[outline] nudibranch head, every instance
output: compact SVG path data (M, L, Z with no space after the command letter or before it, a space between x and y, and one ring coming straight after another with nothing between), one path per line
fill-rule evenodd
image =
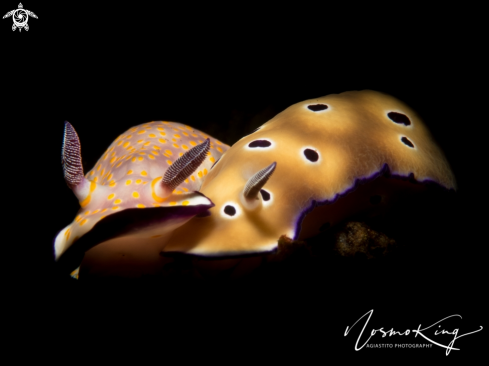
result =
M106 241L110 243L96 249L98 257L102 264L104 256L116 255L114 260L121 261L120 257L134 257L132 250L138 252L137 246L144 247L140 252L149 257L154 256L159 257L160 247L173 230L193 216L213 207L213 203L205 196L197 192L211 167L229 147L202 132L180 123L159 121L147 123L133 127L118 137L89 172L84 176L81 162L80 143L74 128L66 121L62 157L62 161L66 182L78 198L81 207L73 222L61 231L55 239L54 251L56 260L65 257L78 257L96 245Z
M432 182L447 189L455 189L455 178L444 155L417 114L404 103L391 96L378 92L367 90L347 92L304 101L291 106L263 125L255 132L241 139L226 152L210 171L200 191L211 198L215 205L207 216L198 215L176 230L164 250L168 252L184 252L207 256L224 256L269 251L276 248L278 238L283 235L293 239L302 239L318 233L323 224L333 225L354 213L386 199L390 195L417 185L396 177L403 177L420 182ZM334 205L341 198L342 206ZM376 184L359 184L372 181Z

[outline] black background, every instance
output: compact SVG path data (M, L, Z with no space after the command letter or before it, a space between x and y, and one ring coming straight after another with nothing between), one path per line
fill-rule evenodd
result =
M11 31L12 19L1 20L3 137L4 143L2 186L5 217L3 247L16 253L2 258L8 309L4 317L17 323L15 342L27 341L45 351L69 349L73 358L101 349L121 353L144 343L150 356L171 353L186 359L191 349L204 359L233 360L262 351L271 359L297 357L303 362L314 360L328 362L332 353L359 359L402 359L467 360L481 354L487 330L462 338L455 343L463 350L445 356L442 348L426 350L353 350L357 334L343 337L344 330L370 309L376 309L370 326L401 329L430 324L452 314L461 314L460 334L485 326L487 281L485 220L487 216L486 139L487 58L483 55L484 39L477 9L375 8L334 8L330 4L259 7L236 3L219 6L205 3L176 5L143 3L108 6L98 4L50 5L31 2L22 4L40 18L29 20L30 31ZM427 249L413 239L413 249L405 258L379 263L332 261L288 267L274 276L246 282L155 284L140 287L88 288L61 276L54 271L51 255L52 242L58 231L71 222L79 205L63 180L60 157L64 120L73 123L81 140L85 172L90 169L110 143L129 127L152 120L180 121L202 130L230 145L293 103L327 94L364 89L379 90L403 100L421 115L449 160L460 187L442 222L435 217ZM176 352L172 345L183 345L183 353ZM13 1L3 12L17 6ZM224 357L231 350L234 358Z

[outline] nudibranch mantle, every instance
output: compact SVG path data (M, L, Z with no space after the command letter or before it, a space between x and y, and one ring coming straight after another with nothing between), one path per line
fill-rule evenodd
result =
M304 101L291 106L260 127L256 132L244 137L231 147L209 172L199 192L211 198L215 205L210 211L211 215L193 218L173 232L171 239L165 247L165 252L183 252L206 256L226 256L269 251L276 248L278 239L282 234L294 239L302 239L318 233L321 226L327 223L332 225L369 205L369 198L376 196L382 201L391 194L414 187L407 178L423 183L432 182L448 190L456 189L455 178L444 155L417 114L407 105L393 97L376 91L366 90L346 92ZM245 198L244 190L252 183L259 194ZM274 168L265 181L256 178L257 172ZM340 207L334 204L340 196L345 204ZM374 180L376 184L361 184Z
M86 236L94 239L90 242L80 239L94 228L104 236L103 230L99 227L110 217L110 230L115 235L125 235L125 242L139 240L141 246L148 245L170 235L172 230L185 222L193 216L213 207L211 200L197 192L211 167L229 147L229 146L189 126L175 122L155 121L133 127L121 135L113 142L91 170L83 176L79 139L72 126L66 122L63 149L63 163L66 181L79 200L81 207L73 222L62 230L55 239L54 248L55 259L59 260L68 249L76 246L77 241L84 243L85 247L81 248L82 252L94 246L100 238L95 235ZM176 171L173 175L180 175L174 184L180 183L175 187L170 184L165 191L162 187L162 179L180 157L190 155L195 152L202 155L195 170L191 170L185 165L180 164L183 173ZM132 232L127 233L127 228L117 228L118 219L126 223L128 217L148 222L135 224ZM147 211L145 215L137 214L142 211ZM181 176L189 171L191 175Z

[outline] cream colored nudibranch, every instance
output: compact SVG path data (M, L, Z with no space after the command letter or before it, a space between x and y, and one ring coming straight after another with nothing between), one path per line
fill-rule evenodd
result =
M376 91L366 90L346 92L303 101L289 107L264 124L255 132L243 138L232 146L212 169L199 191L211 198L215 206L209 210L210 215L194 217L174 232L164 251L184 252L204 256L227 256L270 251L277 248L279 238L284 235L294 239L303 239L317 234L325 227L330 227L355 214L372 209L372 205L388 206L389 199L405 192L418 193L427 181L448 189L455 189L455 178L445 157L421 119L409 106L393 97ZM406 181L411 176L415 182Z
M55 239L54 254L56 261L68 263L66 267L70 270L75 268L85 252L89 253L94 246L98 246L96 259L86 265L97 269L117 274L124 273L125 269L113 268L115 259L108 260L109 268L104 268L105 256L138 257L132 252L145 251L150 263L153 255L158 257L166 239L174 229L195 215L204 212L214 205L208 198L197 192L211 167L229 147L202 132L180 123L159 121L147 123L133 127L118 137L88 173L84 175L81 159L80 141L72 125L66 121L62 151L62 163L66 182L78 199L81 207L73 222L62 230ZM113 242L117 239L124 244L114 252ZM144 264L144 259L139 258L136 267ZM103 242L111 242L106 252ZM125 268L131 266L131 261L126 261Z

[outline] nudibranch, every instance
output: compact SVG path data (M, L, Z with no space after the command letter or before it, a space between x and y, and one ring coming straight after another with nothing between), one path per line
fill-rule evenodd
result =
M54 258L68 269L75 269L83 258L82 266L97 273L136 276L157 271L161 258L159 254L166 239L174 229L183 224L195 215L204 213L214 205L211 200L198 192L203 181L212 166L230 146L186 125L174 122L158 121L135 126L118 137L108 148L92 169L84 176L81 158L80 140L72 125L66 121L62 151L62 163L66 182L78 199L81 207L73 222L62 230L54 240Z
M456 189L455 178L443 153L418 115L404 103L393 97L376 91L366 90L346 92L304 101L291 106L233 145L210 170L199 192L212 199L215 205L207 216L197 215L173 232L163 252L181 252L213 257L238 255L271 251L278 247L278 238L285 234L288 238L301 240L316 235L326 227L330 227L354 214L378 205L389 204L390 198L406 191L415 191L431 184L448 191Z

